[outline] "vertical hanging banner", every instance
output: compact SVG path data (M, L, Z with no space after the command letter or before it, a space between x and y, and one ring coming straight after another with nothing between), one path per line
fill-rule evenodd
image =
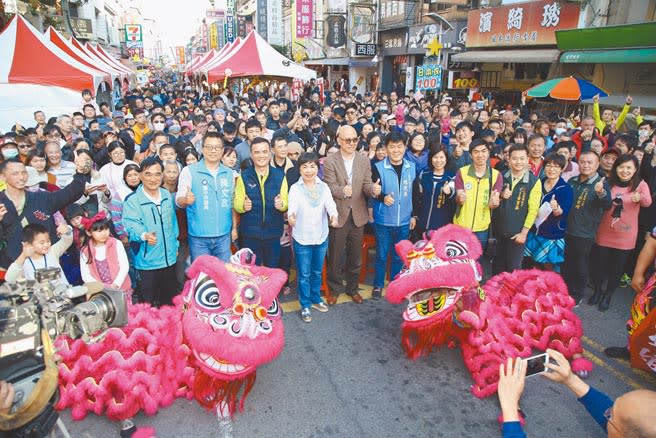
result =
M217 23L211 23L209 27L209 45L210 49L214 49L218 48L218 28Z
M185 65L186 64L185 55L185 48L182 46L178 46L177 48L176 46L177 58L178 58L177 63L181 65Z
M235 11L236 7L235 0L226 0L226 6L225 29L225 37L226 43L230 43L234 42L235 38L235 28L236 30L235 21Z
M313 28L313 5L312 0L296 0L296 37L298 38L311 37Z
M268 10L267 0L257 0L256 5L256 17L257 23L256 28L259 34L266 40L268 40L268 32L267 27L268 23L267 14Z
M226 40L229 44L230 43L234 42L235 38L234 25L234 16L232 15L227 15L226 18L226 27L225 32Z

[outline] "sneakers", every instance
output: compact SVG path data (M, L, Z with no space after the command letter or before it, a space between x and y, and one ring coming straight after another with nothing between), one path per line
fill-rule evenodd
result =
M312 304L312 308L322 313L325 313L329 311L329 307L323 301L319 303Z
M375 300L380 300L382 296L382 289L377 287L376 287L372 289L372 298Z
M625 288L631 285L631 277L626 273L624 273L621 278L620 281L619 285L621 288Z
M312 321L312 318L310 308L303 308L301 311L301 317L303 321L308 323Z

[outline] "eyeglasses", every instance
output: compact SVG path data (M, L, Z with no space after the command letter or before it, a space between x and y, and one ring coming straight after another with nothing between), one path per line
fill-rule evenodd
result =
M352 144L356 144L358 142L358 138L356 137L352 138L341 138L342 141L346 143Z
M30 146L30 144L18 144L18 148L22 149L29 148Z
M223 146L217 145L207 145L203 146L203 148L209 151L219 151L223 149Z

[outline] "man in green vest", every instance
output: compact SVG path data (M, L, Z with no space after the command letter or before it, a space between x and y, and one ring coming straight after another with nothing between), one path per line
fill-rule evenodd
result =
M521 267L525 244L528 232L536 220L542 195L541 181L531 172L528 163L528 152L525 146L520 144L515 144L510 147L509 154L509 170L504 175L500 206L493 213L493 225L497 239L496 255L493 264L493 274L504 272L510 272Z

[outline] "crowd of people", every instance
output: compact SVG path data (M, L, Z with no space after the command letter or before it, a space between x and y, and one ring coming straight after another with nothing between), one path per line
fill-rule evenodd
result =
M517 107L438 96L329 92L322 96L314 83L309 83L298 100L291 101L288 87L234 95L227 89L214 97L174 84L129 91L117 105L97 104L88 90L83 91L79 113L51 115L35 108L33 127L15 126L1 136L0 265L5 280L32 279L39 268L61 267L61 284L103 283L156 306L170 304L183 285L186 267L200 255L212 255L228 263L236 248L251 248L259 264L295 272L302 321L311 322L313 310L326 313L343 292L359 305L362 243L368 233L375 239L376 254L372 298L381 299L387 279L394 278L404 266L393 245L404 239L420 240L428 233L452 222L471 230L482 244L494 274L529 267L561 272L578 306L589 283L593 287L587 303L605 312L617 287L628 284L646 235L656 226L656 207L652 204L656 186L655 132L651 121L644 119L629 97L619 115L594 103L592 115L563 117L556 113L539 111L525 96ZM328 289L321 295L323 266ZM509 363L507 375L522 371ZM559 360L560 374L567 372Z
M4 187L0 194L1 236L0 264L8 281L34 277L35 269L60 265L65 275L59 280L71 284L94 281L125 290L154 305L168 304L182 286L186 266L200 255L209 254L227 262L236 248L250 247L259 263L289 271L295 266L302 320L311 321L311 308L325 313L342 292L360 304L361 245L366 233L374 234L376 251L372 298L383 296L386 279L395 277L403 265L393 246L402 239L418 240L448 222L469 228L481 242L495 274L527 266L561 272L578 305L589 281L593 291L587 302L607 311L616 287L627 284L646 234L656 225L652 196L656 189L655 137L651 122L643 118L629 96L620 115L593 102L593 115L561 117L556 113L541 113L524 95L518 108L443 96L428 98L419 94L327 93L322 97L314 83L308 83L301 98L292 103L288 87L235 96L227 89L214 97L174 85L132 90L112 109L107 103L97 104L89 91L83 91L80 112L50 117L36 109L33 128L16 125L3 135L1 169ZM320 294L324 262L327 274L325 301Z

